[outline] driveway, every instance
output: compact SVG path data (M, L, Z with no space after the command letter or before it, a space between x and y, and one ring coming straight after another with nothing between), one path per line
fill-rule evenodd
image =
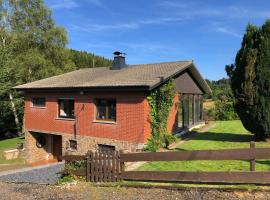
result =
M29 167L21 169L5 171L4 172L0 172L0 182L19 183L27 183L48 184L53 184L57 183L58 179L61 175L61 172L64 168L64 162L59 162L61 163L57 163L36 167Z

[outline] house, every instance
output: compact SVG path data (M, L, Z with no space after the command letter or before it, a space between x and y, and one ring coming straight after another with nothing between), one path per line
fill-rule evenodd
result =
M182 128L187 128L202 122L202 94L211 92L209 87L196 68L192 61L186 61L168 62L152 64L134 65L126 65L124 56L120 53L116 52L112 67L91 68L87 68L14 87L17 91L23 91L25 96L24 125L26 142L25 145L27 162L31 163L43 160L60 159L62 155L71 154L84 154L89 150L99 150L122 149L126 151L133 152L139 151L143 148L151 134L151 129L149 121L149 107L147 99L149 92L160 86L169 79L173 79L176 86L176 95L174 99L174 103L170 111L168 122L168 131L174 132Z

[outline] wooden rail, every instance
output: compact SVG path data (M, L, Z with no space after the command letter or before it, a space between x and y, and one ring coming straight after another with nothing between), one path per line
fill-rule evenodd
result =
M177 152L135 153L125 153L117 151L109 152L90 152L84 156L75 156L65 157L63 158L69 161L82 160L86 160L87 164L86 169L82 169L74 172L86 176L87 181L96 182L112 182L121 180L152 181L175 182L209 183L239 183L262 184L270 184L270 172L263 172L255 171L255 159L270 159L270 148L255 148L255 143L251 141L249 149L235 149L213 150L202 150ZM245 160L250 162L250 171L232 172L196 172L162 171L125 171L124 163L127 162L150 161L187 161L187 160L191 161L198 160Z
M121 174L121 178L125 180L148 181L172 182L193 183L219 183L248 184L270 184L270 172L188 172L166 171L126 171Z

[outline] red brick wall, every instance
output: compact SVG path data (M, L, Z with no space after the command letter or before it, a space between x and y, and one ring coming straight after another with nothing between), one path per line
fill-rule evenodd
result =
M34 130L55 133L65 133L74 134L74 128L75 120L69 120L57 119L58 113L58 106L57 102L58 98L74 98L75 102L75 114L77 114L76 133L80 135L108 138L112 139L128 141L136 143L146 143L151 133L151 129L149 121L149 106L144 93L137 92L129 93L105 93L98 92L80 95L79 93L75 94L26 94L25 99L25 128L29 130ZM98 122L95 122L95 106L93 102L95 98L116 98L116 117L117 119L115 124L106 124ZM171 110L168 123L168 130L173 131L175 127L177 118L177 104L179 98L175 97L175 102ZM37 97L46 97L46 108L36 108L32 107L31 98L36 96ZM84 104L84 110L78 113Z
M178 126L178 110L179 100L179 96L177 93L174 99L174 102L171 108L170 113L168 119L168 123L167 127L170 134L171 133L177 130Z

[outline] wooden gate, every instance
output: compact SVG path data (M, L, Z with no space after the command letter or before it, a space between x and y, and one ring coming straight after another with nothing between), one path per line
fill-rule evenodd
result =
M109 151L105 152L103 151L100 151L96 152L89 152L87 158L87 168L86 177L87 181L96 182L111 182L120 181L120 176L122 170L123 172L124 163L121 163L120 158L120 152L118 151Z
M64 156L63 158L66 162L66 164L74 162L85 162L85 168L80 168L69 172L70 174L70 172L75 175L80 176L86 176L86 180L90 182L115 182L120 180L121 171L124 171L124 164L120 159L120 151L100 151L94 152L90 151L84 156L80 156L74 155Z

